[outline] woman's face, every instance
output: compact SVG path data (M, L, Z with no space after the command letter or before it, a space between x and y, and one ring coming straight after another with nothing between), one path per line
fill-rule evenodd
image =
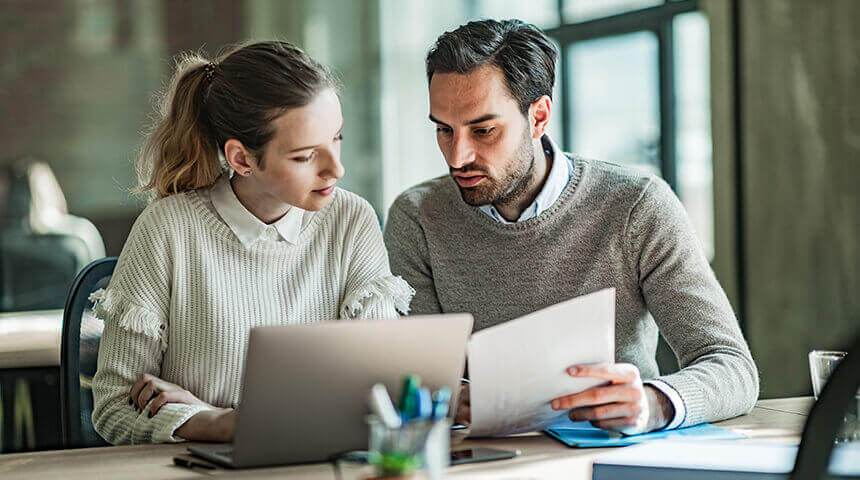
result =
M291 109L273 121L275 132L272 139L266 146L263 153L262 169L255 163L251 165L252 176L264 190L281 201L308 211L317 211L331 203L335 182L345 174L340 160L343 120L339 99L333 89L324 89L308 105Z

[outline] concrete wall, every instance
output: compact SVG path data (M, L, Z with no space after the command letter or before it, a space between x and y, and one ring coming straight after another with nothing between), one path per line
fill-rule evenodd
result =
M860 30L855 25L860 16L860 2L853 0L808 1L804 0L740 0L740 162L741 216L745 310L745 329L761 371L763 397L805 394L811 390L806 353L810 350L844 348L860 331L860 119Z

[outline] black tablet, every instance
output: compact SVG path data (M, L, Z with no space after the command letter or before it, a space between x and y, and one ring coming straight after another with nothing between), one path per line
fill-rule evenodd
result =
M512 458L518 455L520 451L513 451L489 448L477 447L455 450L450 451L450 464L453 465L482 462L501 460Z

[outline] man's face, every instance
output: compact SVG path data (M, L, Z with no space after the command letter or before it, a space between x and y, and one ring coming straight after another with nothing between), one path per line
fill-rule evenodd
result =
M434 74L429 85L430 119L436 124L437 142L465 202L475 206L495 203L520 196L527 188L535 162L532 136L526 117L520 112L518 104L507 89L502 72L495 66L482 66L467 74L447 73Z

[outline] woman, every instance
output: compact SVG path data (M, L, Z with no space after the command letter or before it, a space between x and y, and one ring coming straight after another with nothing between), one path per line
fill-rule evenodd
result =
M345 171L339 160L343 121L334 82L326 70L297 48L285 42L263 42L240 47L212 64L195 55L183 55L162 105L161 117L145 142L139 158L142 190L158 197L136 220L108 288L95 294L96 313L106 321L93 385L95 430L111 444L232 440L249 330L259 325L313 323L338 318L384 318L406 313L413 291L402 279L391 275L377 219L368 202L334 186Z

